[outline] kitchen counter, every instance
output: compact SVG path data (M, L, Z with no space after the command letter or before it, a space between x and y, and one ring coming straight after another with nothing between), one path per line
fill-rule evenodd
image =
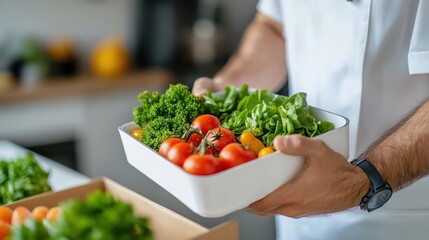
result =
M102 94L121 90L140 89L146 88L149 86L154 86L161 89L168 88L168 85L173 82L173 75L167 71L154 69L152 70L147 70L131 73L122 77L110 79L98 79L93 76L86 75L68 78L54 79L47 80L35 86L29 87L17 87L0 91L0 105L22 102L30 102L36 100L45 100L68 97L83 97L95 94Z
M50 171L49 182L52 187L52 190L55 191L64 189L79 185L84 184L90 181L90 178L87 177L54 161L46 158L37 154L33 153L36 159L43 169ZM24 148L9 141L5 140L0 140L0 160L11 160L24 155L30 151Z
M0 91L0 139L6 139L19 145L30 148L68 142L73 142L75 146L76 165L78 170L87 176L94 177L103 175L112 176L122 176L124 166L117 166L123 161L124 155L118 132L117 127L133 119L132 109L139 104L137 97L139 93L145 90L163 92L174 82L174 74L164 70L149 69L131 73L118 79L104 80L98 79L92 76L82 76L66 79L51 80L31 88L17 88Z

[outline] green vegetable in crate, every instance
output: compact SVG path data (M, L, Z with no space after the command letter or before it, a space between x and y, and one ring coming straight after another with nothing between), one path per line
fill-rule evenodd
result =
M52 222L45 219L42 223L34 219L28 219L24 224L13 226L10 240L37 240L41 239L48 240L80 240L84 239L91 240L148 240L152 239L152 232L149 227L148 219L135 216L133 212L132 206L113 197L111 194L99 191L95 191L85 201L75 200L71 200L60 205L61 213L56 221Z
M172 84L166 92L162 95L155 91L155 92L144 91L139 94L137 98L141 105L133 108L134 121L137 125L144 128L141 138L142 142L154 149L157 150L162 142L168 138L174 136L181 136L188 130L191 122L198 116L204 113L205 109L203 101L194 95L189 91L188 87L182 84Z
M18 200L51 190L51 187L48 182L49 173L43 170L35 160L33 154L26 154L25 156L12 160L13 161L0 160L0 205L1 205Z

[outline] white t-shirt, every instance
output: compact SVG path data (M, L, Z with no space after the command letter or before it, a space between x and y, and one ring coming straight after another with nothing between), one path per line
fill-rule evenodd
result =
M429 97L429 0L356 0L352 1L340 0L259 0L258 11L282 23L285 37L289 87L290 94L302 91L307 92L308 104L348 117L350 121L350 160L366 150L368 146L410 113L416 107ZM374 212L366 213L357 208L335 214L298 219L293 219L281 216L276 217L278 239L429 239L429 177L424 177L403 190L394 193L388 203Z

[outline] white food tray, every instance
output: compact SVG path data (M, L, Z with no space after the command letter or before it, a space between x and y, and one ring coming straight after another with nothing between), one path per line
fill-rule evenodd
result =
M131 130L137 128L134 123L130 122L119 127L119 131L128 162L137 169L168 191L193 211L204 217L220 217L245 207L257 200L262 198L294 177L300 170L304 160L301 156L292 156L277 152L224 171L212 175L204 176L191 175L176 165L172 163L144 144L130 135ZM330 131L315 137L323 140L334 150L347 158L349 149L349 132L348 119L338 115L319 109L311 107L311 112L314 117L332 122L336 128Z

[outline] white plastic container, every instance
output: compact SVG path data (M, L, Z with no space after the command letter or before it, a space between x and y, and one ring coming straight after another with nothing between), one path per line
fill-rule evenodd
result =
M189 174L176 165L170 162L155 151L130 135L131 131L137 127L131 122L118 127L128 162L133 166L169 192L196 213L204 217L220 217L245 207L257 200L262 198L294 177L299 171L304 161L302 157L288 155L278 152L268 155L216 174L205 176L198 176ZM323 140L334 150L347 158L349 149L349 136L348 119L332 113L315 108L311 108L312 115L317 119L323 119L334 123L335 129L315 137Z

